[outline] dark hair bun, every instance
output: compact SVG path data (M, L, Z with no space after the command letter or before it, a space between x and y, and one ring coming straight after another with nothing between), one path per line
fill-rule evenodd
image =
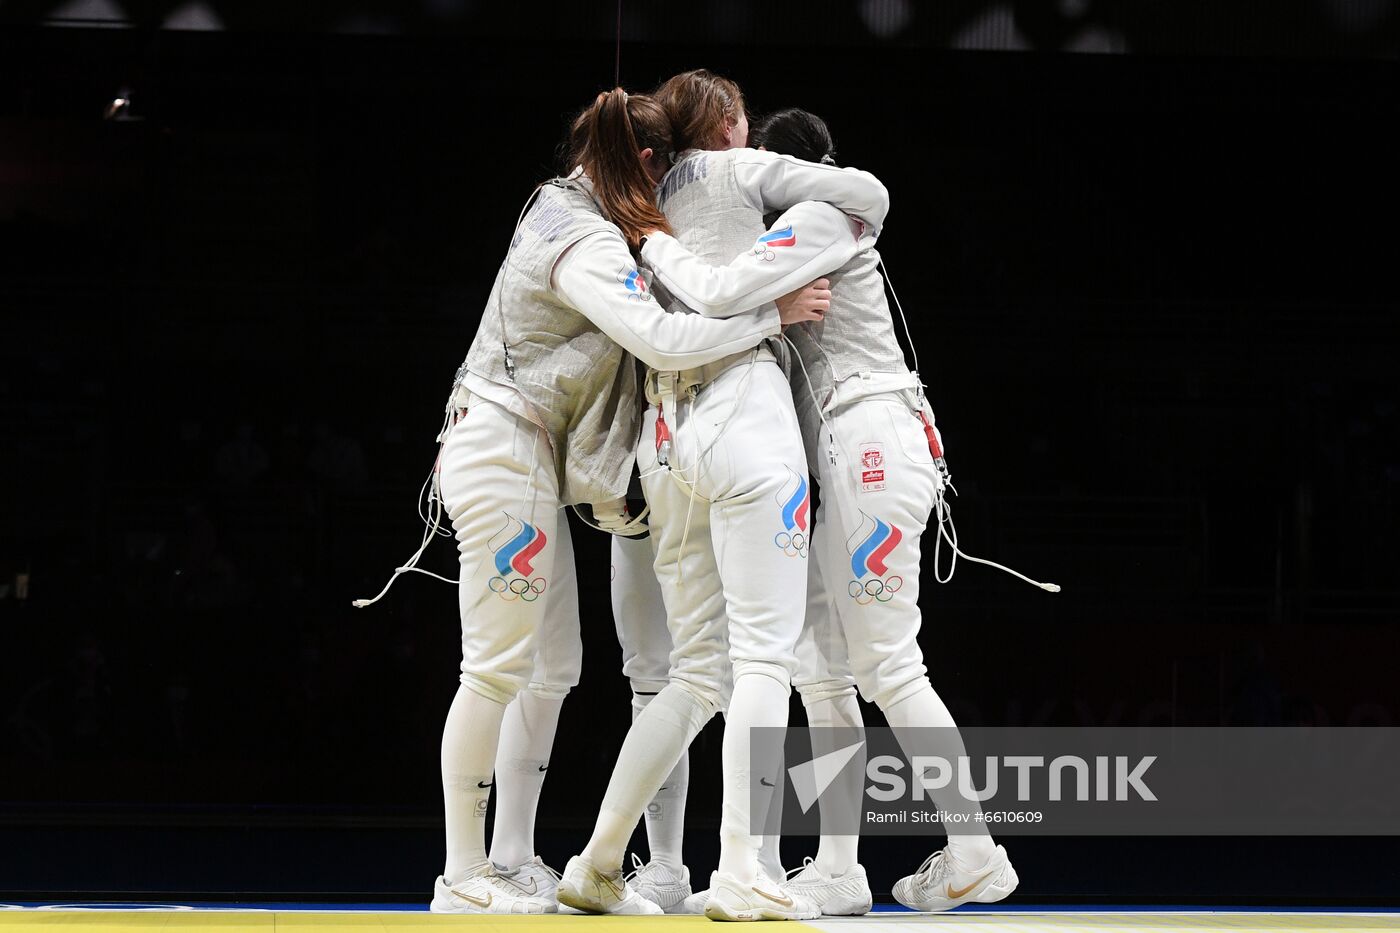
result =
M791 108L775 112L762 119L750 132L750 145L812 162L836 165L835 144L827 125L820 117L799 108Z

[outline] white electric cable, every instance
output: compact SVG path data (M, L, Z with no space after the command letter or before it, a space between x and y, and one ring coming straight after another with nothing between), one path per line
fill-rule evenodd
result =
M418 561L435 535L440 526L442 514L442 500L435 496L433 500L434 504L434 516L433 523L425 533L419 547L404 565L397 567L381 591L372 599L357 599L352 601L352 605L357 608L364 608L380 601L389 591L400 575L410 572L417 572L454 585L459 584L459 580L447 578L416 566Z
M951 504L946 501L946 490L940 489L935 496L935 513L938 523L938 535L935 540L934 571L935 580L940 583L949 583L954 575L957 557L1001 570L1047 592L1058 593L1062 589L1056 584L1036 581L1010 568L996 562L968 555L958 547L956 528L951 515ZM834 457L835 449L838 445L843 455L850 459L850 454L838 439L816 394L809 374L795 344L784 334L783 339L792 350L799 364L810 395L831 441L830 455ZM918 356L905 316L881 259L880 268L900 316L914 361L914 377L918 380ZM941 543L948 540L954 555L946 577L942 576L939 568ZM835 373L828 356L814 337L812 342ZM950 480L945 480L949 489L957 493Z

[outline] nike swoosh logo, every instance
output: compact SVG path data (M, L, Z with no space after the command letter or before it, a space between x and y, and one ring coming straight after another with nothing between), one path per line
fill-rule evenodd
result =
M482 789L493 787L492 783L488 783L478 782L477 786Z
M775 787L774 783L765 778L760 777L760 785L768 787Z
M782 907L792 907L795 903L788 897L780 898L761 890L756 887L751 887L752 891L762 897Z
M622 898L624 893L623 888L620 886L609 877L600 873L599 877L608 887L617 898Z
M978 879L961 890L955 890L950 883L947 887L947 895L949 899L958 899L965 896L990 876L990 873Z
M533 895L537 894L538 888L537 879L531 878L529 888L519 882L501 875L498 879L506 882L527 895Z
M548 765L542 765L537 768L542 773L548 771Z
M485 909L490 907L492 903L492 896L489 892L484 900L475 897L458 890L455 888L450 888L453 894L462 899L481 908Z

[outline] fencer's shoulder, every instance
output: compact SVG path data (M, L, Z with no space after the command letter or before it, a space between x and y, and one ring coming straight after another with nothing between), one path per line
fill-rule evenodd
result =
M724 154L729 157L730 161L736 164L766 164L786 158L778 153L760 149L748 148L736 148L734 149L726 150Z
M720 163L717 159L726 153L697 149L689 149L678 154L674 163L657 187L657 200L664 207L670 198L694 182L709 178Z
M584 238L616 229L604 216L588 188L579 184L575 177L547 181L540 186L535 200L522 220L522 227L546 242L563 248Z

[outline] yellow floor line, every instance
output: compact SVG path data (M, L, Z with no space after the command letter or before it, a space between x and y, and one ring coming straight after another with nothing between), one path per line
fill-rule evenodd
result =
M200 933L331 933L343 930L392 933L443 932L445 927L467 928L473 933L561 933L565 928L588 933L693 933L702 926L717 930L704 917L471 916L440 916L424 912L179 910L149 911L117 910L0 911L0 933ZM1200 913L1006 913L942 914L876 914L861 918L827 919L805 923L800 926L825 933L908 933L916 928L929 933L1040 933L1175 933L1179 931L1236 931L1240 933L1287 933L1400 931L1400 915L1370 914ZM798 924L771 929L797 931Z

